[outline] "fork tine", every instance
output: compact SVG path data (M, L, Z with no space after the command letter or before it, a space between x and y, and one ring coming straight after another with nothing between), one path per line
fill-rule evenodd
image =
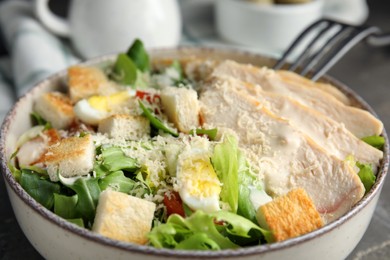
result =
M289 56L298 49L299 45L303 45L303 40L307 38L309 34L316 31L316 29L320 29L307 45L297 58L290 66L287 70L294 71L300 69L300 73L302 76L306 76L310 73L312 79L316 80L325 73L349 50L360 41L369 36L373 35L380 39L389 37L389 41L383 41L386 43L390 42L390 38L390 37L381 35L379 34L380 30L376 27L361 26L359 27L354 26L328 19L321 19L311 25L300 34L292 43L273 67L275 70L280 69L288 63ZM317 48L316 44L325 36L329 36L321 48ZM341 28L336 32L332 32L332 29L337 27L336 26ZM324 24L325 26L321 28Z
M341 48L332 49L334 50L330 54L329 52L328 58L323 61L313 73L312 80L316 81L320 77L325 73L348 51L359 42L363 39L370 35L371 35L380 31L377 27L361 27L356 30L353 34L342 41Z
M281 69L285 64L287 61L287 59L290 55L296 48L301 42L304 38L305 39L308 34L313 30L322 24L327 22L330 21L326 19L322 19L315 22L303 31L294 41L284 53L280 59L278 61L273 67L275 69Z
M327 54L328 50L332 49L335 46L342 41L343 37L349 37L347 36L349 35L345 36L345 35L351 28L347 26L341 25L342 26L340 30L326 41L323 48L320 48L310 59L307 63L302 66L302 69L299 75L306 76L309 71Z
M325 27L316 35L306 47L304 50L294 63L292 63L288 70L293 70L297 69L302 62L307 56L311 51L312 49L321 37L327 32L329 28L333 26L333 23L327 23Z

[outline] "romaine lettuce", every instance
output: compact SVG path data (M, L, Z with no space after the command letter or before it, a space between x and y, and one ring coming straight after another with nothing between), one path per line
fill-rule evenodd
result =
M98 178L88 177L80 177L76 179L72 184L64 178L59 175L61 183L65 186L73 190L77 195L77 202L75 208L76 215L82 217L87 227L91 227L93 222L96 210L97 205L101 190L98 184Z
M130 172L134 171L139 168L138 167L136 160L125 155L123 151L120 147L108 147L106 148L102 148L101 154L102 162L101 164L105 167L108 171L113 172L121 170L126 171L130 171Z
M207 214L202 211L196 211L191 216L184 218L176 214L171 215L165 224L154 227L148 236L152 246L159 248L184 249L189 250L193 249L200 250L208 250L233 249L251 243L255 243L259 244L264 238L268 240L270 236L270 232L262 229L249 220L230 212L224 211L220 211L213 213Z
M374 184L376 180L376 175L375 177L374 173L372 169L372 166L368 164L364 164L357 162L356 165L360 170L359 169L358 175L364 186L367 194L368 190L369 191Z
M111 173L102 178L98 180L99 186L102 191L108 188L121 192L126 193L128 194L133 188L135 184L135 181L125 176L123 172L121 171L118 171Z
M255 175L251 172L248 164L244 156L241 151L239 154L239 163L238 180L239 194L238 207L237 214L238 214L250 220L257 225L258 221L256 215L258 207L272 200L272 199L265 191L262 182L256 179Z
M78 197L77 194L76 194L72 196L68 196L60 194L55 193L54 196L54 213L59 216L65 219L72 219L80 217L77 212L76 210L76 206L78 201Z
M185 219L176 214L171 215L165 224L162 224L152 229L148 236L151 244L155 247L160 248L200 249L207 250L214 249L214 250L231 248L235 248L239 247L219 232L214 221L215 217L211 214L207 214L201 211L197 211L189 217Z
M153 112L152 112L148 109L145 106L142 102L143 101L139 100L139 104L141 109L142 109L144 116L148 118L152 126L159 130L162 130L163 132L171 134L173 136L178 137L179 135L175 130L165 125L155 116Z
M143 42L138 39L137 38L129 48L126 54L134 63L139 70L143 72L149 71L150 69L150 65L149 56L147 52L144 47Z
M25 169L21 169L20 176L20 184L30 196L34 198L38 202L48 209L52 209L54 204L54 193L60 193L61 187L58 183L54 183L49 180L45 177L43 177L39 174L31 170Z
M368 144L380 150L382 150L385 143L385 141L384 137L375 135L374 136L370 136L364 137L360 140L362 140Z
M358 173L357 173L359 177L365 188L365 193L367 193L371 188L374 184L376 180L376 177L373 170L372 165L368 164L361 163L357 161L356 160L353 155L350 155L346 157L345 162L352 167L356 167L355 166L359 169Z
M239 191L238 188L238 156L239 152L237 139L233 136L227 134L224 138L222 143L218 144L214 147L214 151L211 160L214 168L220 180L223 184L220 196L222 201L228 203L232 212L237 212Z
M122 53L120 54L119 54L113 68L113 74L112 76L116 81L125 85L133 85L135 82L137 78L137 68L132 59L127 56L126 54Z

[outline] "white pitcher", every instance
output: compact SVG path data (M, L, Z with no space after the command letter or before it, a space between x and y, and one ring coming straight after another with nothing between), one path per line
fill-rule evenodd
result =
M177 45L181 36L181 28L182 24L180 10L177 0L72 0L70 6L69 15L67 20L62 19L51 12L48 6L49 0L35 0L35 12L37 17L49 30L58 35L70 38L76 50L85 58L89 58L100 55L115 52L126 51L135 38L141 39L147 48L156 47L173 47Z

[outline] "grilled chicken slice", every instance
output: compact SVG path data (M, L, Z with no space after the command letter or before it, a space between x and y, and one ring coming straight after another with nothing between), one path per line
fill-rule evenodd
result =
M212 76L227 78L234 78L260 86L264 91L276 93L293 98L304 105L314 109L338 122L343 123L347 129L359 138L381 134L383 130L383 123L367 111L354 107L345 105L333 96L322 90L313 87L309 87L299 81L284 81L275 71L265 68L259 68L249 65L245 65L230 61L226 61L215 67Z
M248 159L264 182L267 193L274 197L279 197L296 188L303 188L310 196L325 222L333 221L344 214L356 203L361 199L364 194L365 190L358 176L348 164L329 154L286 120L278 117L267 109L256 99L234 89L225 82L206 87L200 96L201 108L201 120L205 127L224 127L232 129L238 134L240 146L246 153Z
M280 77L282 80L288 83L294 82L298 82L301 85L306 85L304 86L320 89L326 92L334 97L341 102L347 105L350 105L350 101L348 97L338 89L335 87L329 84L319 82L315 82L296 73L290 71L282 70L275 71Z
M224 79L214 78L211 84L220 84L225 80L224 84L229 85L228 87L237 90L254 97L264 106L274 114L288 120L294 127L298 129L314 141L329 153L343 161L351 154L358 162L372 164L374 169L378 167L383 156L383 152L367 144L355 136L341 124L322 114L315 110L305 106L293 99L286 96L275 93L263 91L255 85L235 79Z

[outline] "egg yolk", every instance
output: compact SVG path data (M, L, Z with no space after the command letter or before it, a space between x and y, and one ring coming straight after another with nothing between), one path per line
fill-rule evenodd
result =
M129 94L127 91L123 91L107 96L93 96L88 99L88 102L92 108L93 108L100 111L104 111L108 112L112 110L112 109L115 105L119 105L123 103L129 99Z
M209 160L206 160L202 158L188 158L183 162L182 166L182 170L180 174L181 179L185 184L187 192L192 196L201 197L209 197L220 193L221 189L221 185L217 176Z

